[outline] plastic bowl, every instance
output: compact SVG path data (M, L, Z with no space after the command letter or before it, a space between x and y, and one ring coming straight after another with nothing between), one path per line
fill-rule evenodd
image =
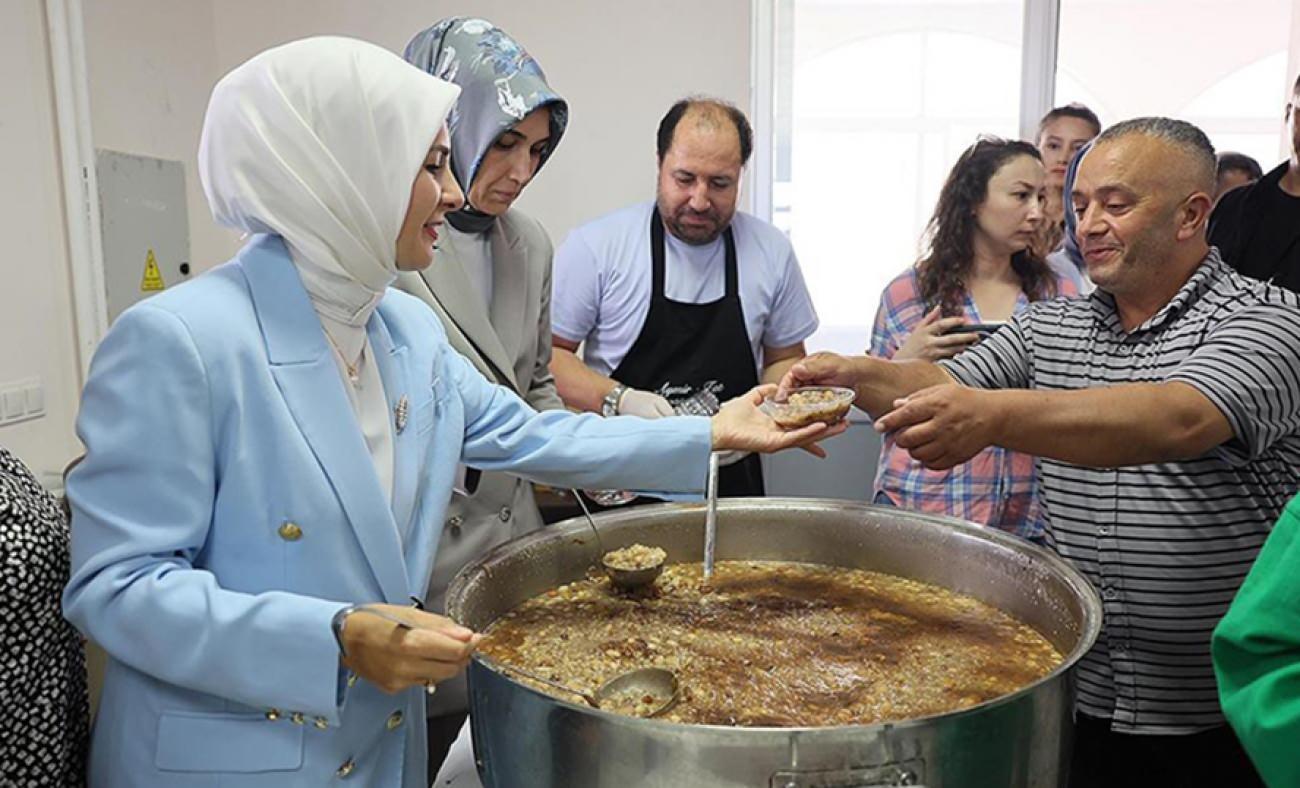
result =
M829 386L811 386L790 390L784 403L766 398L759 408L783 428L792 429L819 422L833 424L844 419L856 398L856 392L851 389Z

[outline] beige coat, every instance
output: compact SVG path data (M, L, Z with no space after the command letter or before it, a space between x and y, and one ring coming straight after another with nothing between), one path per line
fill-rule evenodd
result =
M490 245L493 264L492 303L488 314L482 309L482 298L470 280L450 243L440 247L433 264L422 272L400 274L396 286L430 304L446 328L450 343L490 380L512 389L538 410L563 408L548 367L551 356L550 315L552 244L541 224L514 209L499 217L491 231ZM447 585L460 569L495 546L542 526L530 483L504 473L483 473L469 496L456 493L448 509L426 599L429 611L443 612ZM441 685L428 706L431 717L468 708L463 676Z

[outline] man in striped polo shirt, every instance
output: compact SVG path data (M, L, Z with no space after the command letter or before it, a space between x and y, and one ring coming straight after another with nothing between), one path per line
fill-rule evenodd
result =
M1210 637L1276 519L1300 484L1300 301L1290 292L1236 275L1204 240L1215 183L1215 151L1206 136L1193 125L1161 117L1116 123L1100 136L1081 164L1073 194L1079 244L1097 290L1090 298L1036 303L983 343L940 364L816 354L795 365L782 383L784 388L813 383L851 385L858 391L857 405L878 418L877 426L932 469L953 467L990 444L1037 455L1050 544L1082 571L1101 592L1105 614L1102 635L1080 666L1072 786L1245 786L1262 784L1220 714L1210 656Z

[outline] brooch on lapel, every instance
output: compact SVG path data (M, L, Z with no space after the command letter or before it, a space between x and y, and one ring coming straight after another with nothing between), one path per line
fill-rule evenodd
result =
M409 407L409 402L406 395L402 395L399 399L395 407L395 422L396 430L398 434L402 433L407 423Z

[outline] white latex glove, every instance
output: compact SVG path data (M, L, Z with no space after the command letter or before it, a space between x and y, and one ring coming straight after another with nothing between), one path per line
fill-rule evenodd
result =
M620 415L629 415L652 419L675 415L673 409L668 400L657 394L642 390L630 389L622 395L616 412Z

